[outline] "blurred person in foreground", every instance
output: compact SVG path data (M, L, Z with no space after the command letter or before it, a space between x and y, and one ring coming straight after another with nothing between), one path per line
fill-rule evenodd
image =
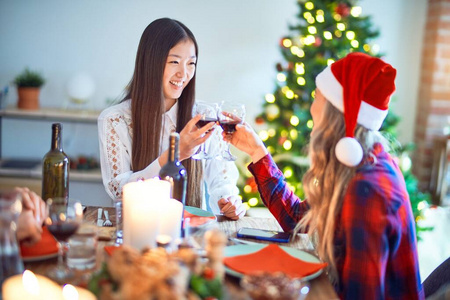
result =
M309 152L311 164L303 179L306 198L303 202L288 187L284 177L255 131L246 123L238 125L234 135L223 135L224 139L249 155L253 161L248 168L255 178L262 200L276 218L285 231L306 232L312 237L318 254L328 265L328 275L341 299L424 299L424 294L420 278L414 220L410 203L403 176L395 161L387 152L387 142L378 131L387 115L390 98L395 89L396 70L390 65L377 58L361 53L351 53L326 68L316 78L315 98L310 109L314 124L311 134Z

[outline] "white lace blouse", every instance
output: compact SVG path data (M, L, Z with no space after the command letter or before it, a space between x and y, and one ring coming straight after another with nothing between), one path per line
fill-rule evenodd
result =
M157 177L161 168L157 158L143 170L135 172L131 169L132 151L131 99L105 109L100 115L98 119L98 125L101 168L103 183L106 191L112 199L120 198L122 194L122 188L128 182ZM228 197L234 195L238 195L238 190L236 184L239 174L234 162L230 162L213 159L211 160L202 160L204 170L203 174L209 196L209 205L214 213L219 214L218 200L224 197ZM163 121L161 141L160 154L169 148L169 134L176 129L176 122L178 106L177 102L170 110L163 115ZM221 130L219 126L205 143L206 151L210 154L218 153L224 149L224 142L221 137ZM203 201L203 208L207 207L205 201Z

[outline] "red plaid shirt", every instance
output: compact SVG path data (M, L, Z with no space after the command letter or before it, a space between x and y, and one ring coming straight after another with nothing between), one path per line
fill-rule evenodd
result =
M375 164L367 164L357 170L356 175L350 181L345 195L341 212L336 221L336 233L334 242L339 278L339 285L335 287L341 299L425 299L420 278L413 215L403 176L390 155L385 152L380 144L376 144L373 151L377 159ZM250 164L249 169L255 177L262 200L286 232L292 230L303 215L309 208L307 201L301 201L287 186L283 175L274 162L271 156L267 155L255 164Z

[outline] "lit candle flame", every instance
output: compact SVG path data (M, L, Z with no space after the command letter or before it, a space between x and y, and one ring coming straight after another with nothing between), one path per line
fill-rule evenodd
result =
M79 297L78 292L74 286L69 284L65 284L63 288L63 296L64 300L78 300Z
M30 270L25 270L22 277L23 284L24 288L29 294L37 296L38 295L39 295L40 290L37 278L36 277L33 272L29 271Z

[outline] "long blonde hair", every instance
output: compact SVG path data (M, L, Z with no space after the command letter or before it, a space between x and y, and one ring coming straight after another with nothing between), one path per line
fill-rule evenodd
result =
M345 124L343 114L327 100L324 109L323 122L314 127L309 147L309 151L311 159L311 165L303 178L303 185L310 209L295 228L294 232L307 229L308 233L313 240L320 258L329 264L328 270L330 279L334 282L338 282L334 244L336 222L340 214L345 193L349 182L355 174L356 168L347 167L338 161L335 155L335 146L340 139L345 136ZM357 125L355 136L362 146L365 157L369 156L374 143L379 142L386 146L384 138L376 131L371 131L361 126Z

